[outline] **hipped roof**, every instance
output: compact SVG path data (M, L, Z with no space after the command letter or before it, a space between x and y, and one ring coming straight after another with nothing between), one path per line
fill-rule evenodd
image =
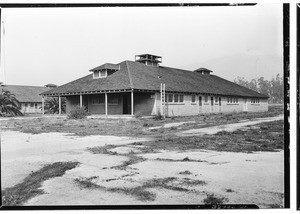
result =
M38 95L44 92L49 90L49 88L45 87L35 86L31 86L13 85L2 85L4 86L0 86L0 90L4 90L9 91L13 94L15 95L19 102L23 102L24 103L29 102L40 103L42 102L42 98Z
M120 65L120 70L119 70L104 78L93 79L93 75L91 74L58 87L41 94L50 96L59 95L63 95L75 93L90 93L100 91L123 90L137 90L160 91L160 83L165 83L167 93L168 92L189 93L206 94L210 94L228 96L251 97L262 98L268 98L268 96L259 93L214 75L205 75L186 70L161 66L148 66L141 63L130 61L125 61L116 65Z

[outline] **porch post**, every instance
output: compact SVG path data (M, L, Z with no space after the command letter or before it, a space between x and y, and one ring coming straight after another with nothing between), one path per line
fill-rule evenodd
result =
M107 108L107 93L105 93L105 115L109 114L108 113Z
M132 90L131 92L131 114L133 117L134 113L134 95Z
M82 95L81 93L80 96L80 108L83 106Z
M42 113L44 116L44 96L42 96Z
M61 115L61 96L59 94L59 115Z

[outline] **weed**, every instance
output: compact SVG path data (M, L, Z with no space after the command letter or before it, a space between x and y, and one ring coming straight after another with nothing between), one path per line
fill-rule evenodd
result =
M85 188L94 189L99 188L99 186L93 183L92 180L98 178L97 176L94 176L89 178L85 178L79 177L81 178L76 178L75 181L81 188Z
M225 191L229 193L231 193L235 191L231 189L230 189L226 189Z
M128 166L141 162L146 160L145 158L138 156L135 155L131 153L128 154L129 159L130 160L128 160L124 162L120 165L114 166L111 168L123 170L127 168Z
M68 119L81 119L86 118L89 114L84 106L81 107L77 106L72 110L70 111L68 115Z
M107 150L112 149L118 147L114 145L104 145L106 146L98 147L90 147L86 149L91 152L93 154L103 154L118 155L116 154L118 153L109 151Z
M217 197L213 194L208 194L206 198L203 200L204 204L209 205L216 205L223 204L229 201L228 200L228 199L224 197Z
M179 172L179 174L184 175L188 175L193 174L189 171L187 170L185 171Z
M108 191L113 192L123 193L126 194L131 195L137 198L138 200L143 201L154 201L156 197L156 195L155 194L150 192L144 189L146 188L142 186L141 187L127 188L109 188Z
M5 206L19 206L31 198L44 193L45 192L39 188L42 186L42 182L55 177L59 177L63 175L68 170L75 168L79 163L77 162L57 162L50 164L46 165L38 171L33 172L24 179L23 182L16 185L12 187L4 189L2 192L2 204Z

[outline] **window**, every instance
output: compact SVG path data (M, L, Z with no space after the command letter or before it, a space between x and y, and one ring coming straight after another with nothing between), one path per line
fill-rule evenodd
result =
M184 95L179 95L179 102L183 102L184 100Z
M99 71L94 71L94 78L99 78Z
M37 110L37 108L38 104L36 102L34 105Z
M238 103L238 98L232 97L228 97L227 99L227 103Z
M192 102L193 103L197 102L196 101L196 96L194 95L191 96Z
M218 97L215 97L215 102L218 103Z
M97 78L103 78L107 77L107 70L101 70L99 71L94 71L93 75L95 75L92 77Z
M174 96L174 102L178 102L179 100L179 98L178 100L179 96L180 95L176 94Z
M30 107L34 107L34 103L32 103L31 102Z
M168 102L171 102L169 103L173 102L173 94L168 94Z
M118 97L108 97L108 104L113 105L118 105Z
M208 102L208 96L205 96L205 102Z
M103 96L95 96L94 98L93 96L92 103L93 104L104 104L105 102L105 97Z
M102 77L106 77L107 75L107 71L105 70L101 70L100 73L101 78Z
M27 102L25 105L25 108L29 107L28 106Z

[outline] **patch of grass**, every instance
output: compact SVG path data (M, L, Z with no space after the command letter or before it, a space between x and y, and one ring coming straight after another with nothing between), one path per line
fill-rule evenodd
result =
M92 176L94 177L87 178L79 177L81 178L76 178L75 181L81 188L96 189L100 188L99 187L99 186L92 182L92 180L98 178L97 176Z
M206 185L205 184L207 183L204 181L188 179L183 179L179 180L178 178L174 177L161 178L157 179L152 179L148 180L141 185L141 186L130 188L118 188L120 187L108 188L94 183L91 181L97 177L92 177L88 178L79 178L75 179L75 181L81 188L96 189L97 189L110 192L115 192L133 196L134 197L141 201L154 201L156 197L157 196L146 189L153 188L162 188L175 191L180 191L187 192L192 190L182 187L180 186ZM114 180L116 179L111 179Z
M235 191L231 189L230 189L226 189L225 191L229 193L231 193Z
M213 194L208 194L206 198L203 200L204 204L209 205L218 205L223 204L229 201L228 200L228 199L224 197L218 197Z
M193 174L189 171L187 170L185 171L179 172L179 174L184 175L188 175Z
M130 153L126 156L130 159L129 160L125 161L120 165L114 166L110 168L112 168L122 170L126 169L128 166L141 162L145 161L146 159L142 157L134 155L134 153Z
M157 196L153 193L150 193L152 192L146 190L145 187L141 186L140 187L128 188L111 188L107 189L108 191L113 192L123 193L123 194L135 196L134 197L141 201L154 201L156 197Z
M33 172L24 179L23 182L16 185L12 187L2 190L2 202L3 206L19 206L28 200L36 196L45 193L40 188L43 182L47 180L55 177L59 177L65 174L66 171L74 168L80 163L76 162L57 162L45 165L44 167L37 171Z
M109 151L111 149L113 149L119 146L113 145L104 145L106 146L96 147L90 147L86 149L93 154L105 154L114 155L118 155L118 153Z
M143 142L144 146L150 149L163 150L182 151L201 150L199 149L220 151L241 152L249 153L257 151L268 151L275 152L284 148L283 128L284 124L282 119L278 121L266 122L256 125L259 127L267 127L269 128L257 129L253 129L239 130L232 132L224 132L224 131L214 135L192 136L188 137L178 137L170 135L151 141ZM181 161L192 161L187 157Z
M176 162L208 162L204 160L196 160L190 159L187 157L186 157L182 159L174 159L156 158L155 160L161 161Z
M92 178L77 178L74 180L81 188L96 189L116 193L120 193L128 195L131 195L141 201L151 201L155 200L156 196L155 194L148 191L146 189L144 186L135 187L131 188L108 188L94 183L91 181L95 178L90 177Z

